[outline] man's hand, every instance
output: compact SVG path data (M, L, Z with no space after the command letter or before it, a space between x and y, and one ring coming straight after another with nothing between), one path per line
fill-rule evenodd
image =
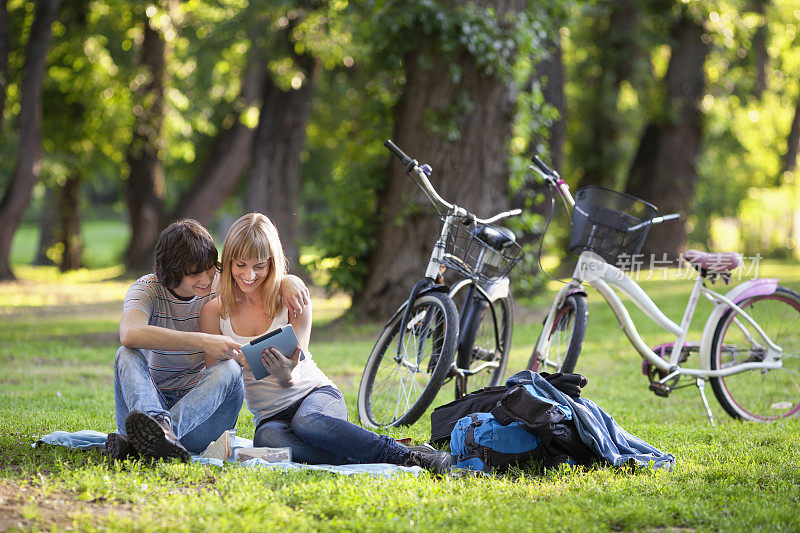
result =
M275 376L278 382L282 387L287 388L293 386L292 375L293 369L298 365L302 351L298 346L290 358L286 357L278 351L275 347L266 349L262 353L261 360L265 367L271 374Z
M215 359L220 360L235 359L240 365L245 366L246 361L241 350L241 345L228 336L212 334L207 334L204 339L203 346L203 351L209 356Z
M310 303L310 294L307 287L299 277L292 275L286 275L281 284L280 291L281 297L288 310L291 317L297 317L301 315L305 306Z

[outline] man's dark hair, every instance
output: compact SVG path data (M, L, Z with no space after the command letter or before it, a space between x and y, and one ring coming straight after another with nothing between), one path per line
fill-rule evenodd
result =
M154 270L159 282L168 289L174 289L181 283L183 276L196 274L214 268L219 268L218 259L218 252L208 231L198 221L191 219L183 219L171 223L161 234L155 247L154 254Z

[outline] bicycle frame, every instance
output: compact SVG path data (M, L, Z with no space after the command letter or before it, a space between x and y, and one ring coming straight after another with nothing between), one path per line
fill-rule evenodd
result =
M781 367L781 348L774 344L759 325L728 296L718 293L704 286L706 278L699 274L695 282L680 325L668 318L636 282L621 270L590 252L582 252L579 258L572 281L564 286L557 294L544 325L544 332L553 327L556 311L568 295L580 289L583 283L589 284L599 292L610 306L630 342L643 358L667 375L659 382L663 384L677 376L685 375L705 379L726 376L755 369L776 369ZM704 297L716 305L734 309L740 313L739 325L753 340L758 339L765 348L767 357L761 362L744 363L731 368L711 370L708 358L712 356L709 344L712 340L709 335L704 335L700 344L700 352L704 359L701 363L701 368L683 368L679 364L682 349L700 296ZM648 346L641 337L624 303L615 289L629 298L652 321L669 333L676 336L669 359L664 359ZM536 347L537 354L541 355L546 341L543 335ZM710 316L709 321L713 320L715 326L718 317Z
M516 209L496 214L488 219L478 218L459 206L449 203L440 196L428 179L431 169L427 165L419 166L416 160L412 160L391 142L387 140L385 144L406 166L406 172L424 192L438 210L446 210L440 235L433 248L423 279L414 286L407 302L397 341L397 357L400 358L400 348L409 318L410 304L415 300L417 295L429 290L442 290L437 282L443 272L445 255L445 246L452 227L461 219L468 218L474 223L486 225L508 217L520 214L522 210ZM485 289L474 279L468 277L455 285L448 293L451 299L465 287L469 287L468 297L476 290L488 303L495 326L498 322L493 303L497 298L509 295L509 281L507 277L498 278L489 283ZM472 370L459 368L454 360L450 371L460 379L475 374L492 365L489 361ZM479 272L484 262L485 250L482 250L476 262L475 272ZM467 297L465 307L470 302ZM465 312L466 307L459 312Z
M462 279L451 288L448 294L452 300L463 289L468 289L468 296L465 300L465 308L458 311L461 317L470 301L471 291L477 291L489 305L493 322L497 325L497 317L493 302L499 298L508 296L510 283L507 277L494 279L485 289L481 285L471 278ZM445 253L445 244L452 226L460 215L456 206L445 216L439 238L433 248L426 271L425 277L433 282L438 279L442 271L442 263ZM459 368L455 359L451 365L451 372L461 379L478 373L491 366L496 366L498 363L486 362L472 369ZM482 254L477 261L476 270L480 270L483 260ZM494 328L496 335L498 328ZM495 340L499 345L499 339Z

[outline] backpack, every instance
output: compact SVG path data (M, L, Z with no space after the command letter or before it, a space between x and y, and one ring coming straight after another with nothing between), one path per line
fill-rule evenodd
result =
M579 464L591 464L598 459L597 454L581 440L574 423L572 409L568 406L546 396L529 379L512 381L506 386L481 389L448 404L436 408L431 415L431 442L440 445L450 440L451 451L459 467L488 472L506 468L511 463L532 460L540 462L547 469L562 463ZM447 438L443 436L446 431L450 432Z
M495 386L480 389L470 393L456 400L435 408L431 415L431 437L430 442L435 446L440 447L448 442L451 438L451 433L457 422L464 417L473 413L484 413L492 411L509 388L505 386Z
M450 446L457 467L487 473L505 469L512 464L533 459L540 453L540 439L517 422L512 422L507 425L501 425L492 414L479 412L463 417L456 422L451 433Z

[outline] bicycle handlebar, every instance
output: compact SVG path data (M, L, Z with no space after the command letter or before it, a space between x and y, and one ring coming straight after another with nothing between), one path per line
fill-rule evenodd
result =
M670 214L657 217L653 218L651 221L652 224L658 224L667 221L672 220L676 220L680 218L680 214L678 213L672 213L674 214Z
M547 166L536 154L532 159L533 163L545 174L552 177L554 175L554 171Z
M659 224L666 221L678 219L680 218L680 214L676 213L655 217L628 228L627 229L628 232L634 231L646 226Z
M481 224L489 224L508 217L518 215L522 212L521 209L516 209L499 213L487 219L482 219L460 207L445 201L438 193L428 179L428 174L418 164L417 160L413 159L406 154L396 145L390 140L386 140L384 144L403 164L406 168L406 172L413 179L435 206L439 209L443 209L457 216L462 217L465 221L474 222ZM430 166L428 170L430 173Z
M398 147L390 140L386 140L384 144L393 154L401 160L404 166L408 166L413 161L416 165L416 161L412 159L407 155Z

